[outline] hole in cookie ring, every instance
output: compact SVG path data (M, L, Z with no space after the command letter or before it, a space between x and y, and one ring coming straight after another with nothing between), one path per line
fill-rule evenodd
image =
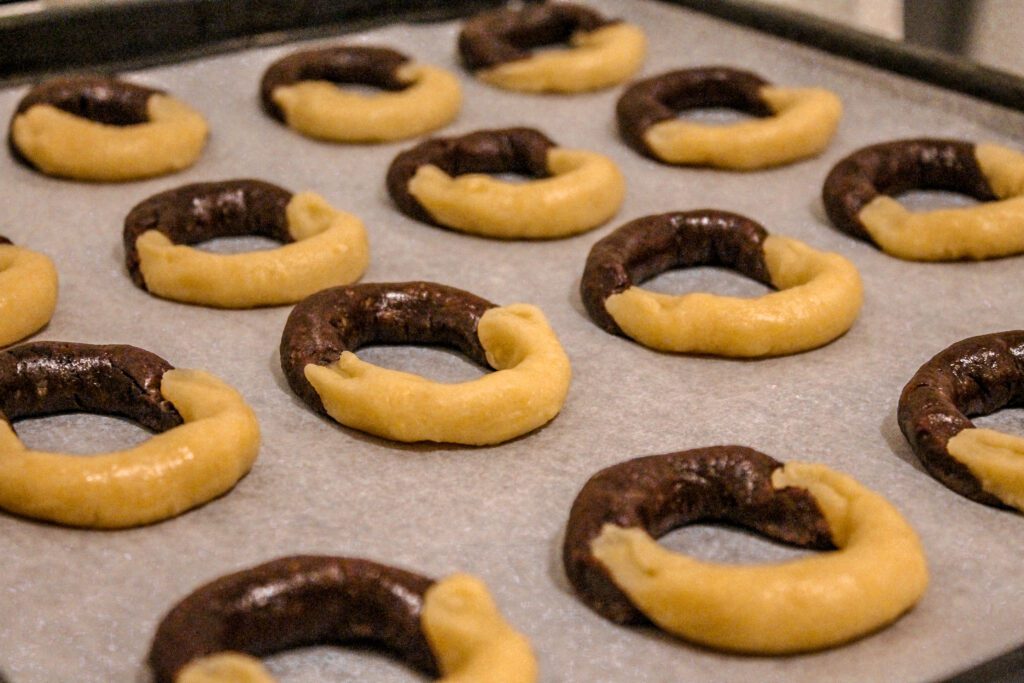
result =
M565 399L571 374L568 358L539 308L523 304L499 307L463 290L427 282L365 284L331 289L314 294L295 307L282 334L280 353L282 368L292 390L315 411L325 413L344 425L399 442L429 441L479 445L499 443L534 430L556 417ZM353 351L370 344L436 344L454 348L481 365L496 370L476 380L452 384L429 381L420 376L374 366L359 359Z
M781 355L812 349L834 340L852 326L862 304L862 283L854 265L838 254L819 252L798 241L768 234L758 223L736 214L706 209L642 217L624 225L592 246L581 281L581 296L591 318L607 332L626 335L646 346L660 350L744 357ZM671 268L711 265L723 266L780 291L750 299L700 293L672 296L648 291L634 285Z
M237 392L212 375L201 371L175 369L156 355L132 346L83 344L67 342L33 342L0 352L0 408L5 418L0 424L0 508L20 515L71 526L102 528L123 528L156 522L179 514L227 492L253 465L259 446L259 427L251 410ZM125 417L159 433L134 448L87 457L30 450L20 441L8 421L69 411L82 411Z
M0 346L6 346L22 339L38 331L48 323L54 313L58 292L58 276L53 262L45 255L14 245L5 237L0 236Z
M745 276L729 268L710 266L696 266L665 271L643 282L644 289L656 293L679 296L696 291L713 293L720 296L728 296L744 298L752 298L768 294L775 290L769 285Z
M1024 232L1020 228L1024 215L1024 155L1007 148L990 144L976 144L964 141L922 138L881 143L860 149L837 163L826 178L821 192L827 213L834 226L850 235L871 242L890 255L909 260L936 261L995 258L1024 252ZM910 190L942 190L960 193L981 202L975 206L911 212L893 197Z
M986 415L1005 408L1024 406L1024 331L1015 330L978 336L959 341L937 354L920 368L903 389L899 400L897 417L900 427L915 453L930 474L953 491L981 503L1024 510L1024 438L985 428L977 428L968 417Z
M575 93L605 88L624 81L640 68L646 51L646 39L639 27L617 20L608 20L590 8L568 3L549 2L544 4L494 10L477 15L466 22L459 36L459 50L464 65L483 81L504 89L529 92ZM567 49L534 51L534 47L566 45Z
M510 239L539 239L565 237L597 227L610 219L618 210L624 198L625 185L621 172L609 158L592 152L562 148L534 128L510 128L478 131L460 137L430 139L398 155L389 168L386 181L389 194L402 212L417 220L483 236ZM507 182L485 175L510 173L531 177L530 183Z
M700 521L673 530L657 539L659 544L668 551L687 555L699 561L740 565L775 563L813 556L816 550L792 545L746 529L725 523Z
M411 666L428 675L441 675L440 680L518 683L531 683L537 679L537 666L528 641L505 622L484 584L477 578L459 573L437 581L403 570L362 559L319 556L285 557L220 578L198 589L175 606L159 624L148 658L157 683L272 683L273 679L255 657L313 644L341 644L367 641L392 653Z
M576 497L567 525L563 553L566 572L580 599L604 617L621 624L653 622L665 630L692 641L720 649L761 654L779 654L820 649L845 643L890 623L915 604L928 584L928 573L920 542L911 527L888 502L847 476L815 464L782 463L751 449L738 446L720 446L639 458L612 466L592 476ZM666 550L654 540L679 526L702 520L716 520L745 527L773 539L809 548L838 550L782 563L761 565L740 565L705 562Z
M725 67L706 67L669 72L640 81L630 86L618 100L616 110L619 129L624 141L640 153L670 164L704 165L735 170L750 170L785 164L816 155L825 149L834 134L842 113L841 101L832 92L817 88L784 88L771 85L753 73ZM678 112L709 107L728 107L758 118L729 125L714 125L677 118Z
M477 379L487 374L492 369L480 365L458 351L439 346L387 345L363 346L359 351L359 357L364 361L377 366L402 372L419 374L426 378L437 382L449 384Z
M180 101L160 91L111 78L96 76L83 76L55 79L41 83L28 92L19 104L10 125L9 140L16 153L35 168L49 175L96 181L123 181L144 178L178 171L194 164L205 144L208 126L201 115Z
M387 48L360 46L336 46L293 53L272 64L264 74L261 85L261 99L265 110L272 116L308 137L338 142L381 142L417 136L444 126L455 118L461 105L461 90L456 78L444 69L412 62L405 55ZM384 92L368 94L338 86L346 84L377 87Z
M353 215L332 208L323 198L309 191L295 195L275 185L255 180L231 180L189 185L159 193L136 205L126 217L123 235L128 272L137 286L161 297L189 303L228 308L242 308L293 303L321 289L352 282L360 277L368 264L368 244L362 223ZM219 237L235 237L246 235L265 237L283 244L277 248L236 254L216 254L189 246Z

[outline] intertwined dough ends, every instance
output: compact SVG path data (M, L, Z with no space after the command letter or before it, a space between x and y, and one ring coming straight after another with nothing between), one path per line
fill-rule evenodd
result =
M533 430L545 424L559 413L567 394L571 376L569 360L542 312L532 305L516 304L487 310L479 320L478 335L488 361L495 371L473 381L451 384L433 382L417 375L378 367L361 360L351 351L344 351L337 362L330 366L310 364L305 367L305 377L318 394L327 413L341 424L393 440L409 442L428 441L483 445L500 443Z
M256 458L260 441L259 427L252 410L235 390L206 371L173 369L164 372L159 391L179 412L185 423L155 435L134 448L87 457L27 449L6 421L0 423L0 507L17 514L70 526L113 529L144 525L172 517L226 493L249 471Z
M772 284L780 291L749 299L698 293L674 296L657 293L635 286L607 298L604 306L624 332L641 343L654 349L741 357L761 357L795 353L820 347L846 332L858 316L863 300L863 286L857 269L850 261L838 254L818 251L796 240L770 234L764 241L764 254Z
M421 619L424 632L442 672L441 683L534 683L537 679L537 664L528 640L509 625L502 616L483 582L470 575L456 574L439 581L427 590Z
M689 640L724 650L762 654L784 654L832 647L867 634L894 621L919 600L929 582L926 561L917 535L892 505L851 478L818 465L790 462L772 475L775 488L796 487L808 490L827 520L836 551L774 565L726 565L700 561L664 549L641 528L623 528L608 523L592 544L593 552L637 608L662 628Z

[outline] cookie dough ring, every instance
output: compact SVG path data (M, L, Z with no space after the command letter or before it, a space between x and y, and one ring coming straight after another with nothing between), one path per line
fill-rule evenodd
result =
M411 666L446 683L531 683L537 679L537 666L528 641L504 621L483 583L472 576L457 574L437 582L410 572L361 559L318 556L297 556L283 558L218 579L196 590L173 608L159 624L148 658L158 683L272 683L273 679L255 657L298 647L366 640L391 652Z
M418 136L447 125L456 117L461 105L461 90L457 80L451 73L436 67L414 63L401 53L387 48L358 46L336 46L292 54L272 64L264 74L261 85L261 97L264 108L270 115L308 137L338 142L382 142ZM381 88L384 92L372 95L347 92L337 84L359 84Z
M75 527L122 528L153 523L182 513L226 493L251 468L259 447L259 431L255 416L239 394L217 378L203 371L174 369L163 359L136 347L117 345L106 346L63 342L33 342L0 353L0 508L27 517ZM9 422L20 418L83 410L88 412L125 417L159 433L134 448L86 457L28 449L18 438Z
M1024 232L1020 228L1024 215L1024 155L997 145L938 139L912 139L877 144L859 150L837 163L826 178L822 194L827 214L834 225L852 236L871 242L890 255L907 260L934 261L995 258L1024 252ZM910 213L893 196L914 189L951 191L964 194L984 203L977 206Z
M52 79L36 86L20 101L10 125L9 140L17 155L45 174L82 180L119 182L157 176L182 170L196 162L205 144L208 130L204 117L187 105L161 91L107 77L85 76Z
M58 291L58 275L53 263L46 255L15 246L6 237L0 236L0 346L6 346L22 339L42 329L50 320L55 309Z
M1024 331L1015 330L977 336L957 342L933 357L918 370L902 391L897 414L899 425L915 453L930 474L950 489L970 499L987 505L1012 507L1024 511L1024 439L989 429L975 427L968 416L986 415L1008 407L1024 405Z
M838 97L829 91L817 88L786 88L773 86L753 73L725 67L708 67L669 72L640 81L629 87L617 102L618 127L624 140L639 153L670 164L702 165L735 170L751 170L780 165L815 156L825 149L835 132L842 114L842 104ZM760 118L729 125L707 125L676 119L678 112L703 107L728 107Z
M568 358L539 308L524 304L499 307L465 291L433 283L415 282L392 284L364 284L321 291L301 302L292 312L283 332L280 353L283 371L293 391L315 411L325 413L346 426L397 441L429 441L479 445L500 443L538 428L557 416L567 395L571 373ZM416 375L381 368L360 360L353 352L367 344L438 344L454 348L479 364L496 370L474 381L451 384L432 382Z
M363 274L370 258L364 225L353 215L333 209L323 198L309 191L295 195L273 184L255 180L231 180L219 182L192 184L159 193L136 205L126 217L123 235L128 272L136 286L162 297L189 303L228 308L242 308L290 304L324 288L351 283ZM188 247L217 237L259 235L283 243L280 248L239 254L215 254Z
M592 229L608 221L618 210L624 198L625 184L621 173L610 158L592 152L562 148L537 130L526 128L475 131L462 137L430 139L398 155L387 172L387 189L401 212L417 220L474 234L505 239L540 239L564 237ZM515 173L534 178L529 182L517 184L490 178L487 173Z
M796 240L768 234L761 225L742 216L713 209L648 216L629 222L595 244L590 251L581 282L581 297L592 319L607 332L628 336L646 346L660 350L742 357L757 357L790 354L823 346L847 331L856 319L862 303L862 283L854 265L838 254L817 251ZM668 269L701 265L723 266L780 291L755 298L739 298L700 293L672 296L641 289L636 284Z
M646 51L646 39L639 27L616 20L608 20L595 11L580 5L553 2L540 5L527 5L518 9L506 8L483 13L466 22L459 36L459 49L464 65L482 81L504 89L529 92L574 93L602 89L625 81L641 67ZM570 49L531 54L531 48L568 42Z
M916 533L888 502L848 477L819 465L792 462L785 465L755 450L738 446L720 446L634 459L602 470L590 479L576 498L567 524L563 555L566 572L580 599L603 616L619 624L653 623L683 638L719 649L760 654L783 654L831 647L864 635L892 622L917 602L928 582L926 562ZM730 565L699 561L664 549L654 540L683 525L701 521L721 521L744 527L775 540L807 548L836 551L783 563L764 565Z

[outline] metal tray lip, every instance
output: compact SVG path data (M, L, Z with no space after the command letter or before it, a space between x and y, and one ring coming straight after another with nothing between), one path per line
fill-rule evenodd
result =
M217 54L364 29L398 21L438 21L465 16L485 8L506 4L506 0L301 0L288 4L290 11L282 14L279 0L248 0L234 3L236 11L232 21L223 22L225 4L219 0L149 0L139 4L124 0L108 0L98 5L70 5L39 12L0 17L0 88L23 84L54 72L71 70L111 72L178 62ZM737 24L1015 110L1024 111L1024 77L947 55L939 51L898 42L793 9L768 5L751 0L659 0L730 21ZM86 41L48 41L50 53L43 59L12 66L7 63L17 52L16 40L34 36L45 37L73 25L79 31L85 22L95 34ZM122 30L131 19L145 15L165 18L158 23L171 33L147 44L133 44ZM132 44L133 54L119 58L92 51L105 40ZM173 18L177 18L181 28L175 35ZM165 48L177 36L174 49ZM189 21L180 21L185 12Z
M246 17L255 15L257 19L234 27L232 31L201 33L202 40L169 50L154 50L118 59L63 59L53 54L43 67L10 73L4 56L13 50L11 36L21 30L40 37L76 22L91 20L109 29L105 37L125 39L111 19L129 20L141 11L166 13L168 17L188 11L199 24L207 23L198 14L212 11L221 0L148 0L143 4L125 0L107 0L97 5L65 5L38 12L0 16L0 89L20 85L57 72L88 71L109 73L182 62L225 53L359 31L400 21L413 22L445 21L466 16L490 7L507 4L504 0L299 0L298 16L274 26L259 23L282 7L277 0L246 0L243 4ZM949 56L937 50L901 43L799 11L748 0L656 0L663 3L680 6L793 42L1019 111L1024 111L1024 77ZM1024 675L1024 644L946 678L935 683L1015 683ZM521 0L528 3L544 0Z
M0 89L36 82L48 76L70 73L113 73L187 61L232 52L354 32L398 22L437 22L466 17L483 10L506 4L506 0L301 0L283 5L279 0L247 0L228 3L221 0L107 0L97 5L77 4L49 8L44 12L29 12L0 16ZM29 42L42 46L38 55L25 57L17 47ZM160 27L159 32L137 41L141 25ZM73 30L87 34L72 41L60 39ZM221 10L227 5L236 5L232 15Z
M751 0L658 0L713 16L794 42L947 89L991 102L1015 110L1024 111L1024 77L964 59L959 59L937 50L900 42L840 24L814 15L783 7L770 6Z

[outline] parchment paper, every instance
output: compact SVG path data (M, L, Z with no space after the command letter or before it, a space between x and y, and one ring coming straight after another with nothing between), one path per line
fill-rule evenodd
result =
M821 158L770 171L738 173L672 168L641 158L616 138L612 110L622 88L570 97L520 95L487 87L460 71L454 52L458 24L400 25L344 37L349 42L388 44L461 74L466 104L447 134L517 124L538 126L562 145L605 152L619 163L628 181L627 201L611 224L581 236L552 242L501 242L449 232L408 220L393 207L382 184L388 163L408 142L374 146L342 146L308 141L263 115L256 100L263 68L300 44L247 51L131 74L136 81L162 86L205 112L213 137L198 165L179 175L118 186L59 181L29 171L0 154L0 232L55 259L62 287L55 317L36 338L134 344L152 350L177 366L209 369L239 388L258 414L265 439L255 469L229 495L173 520L133 531L103 532L65 529L0 514L0 667L17 683L146 681L145 657L154 628L166 610L203 581L280 556L305 552L363 556L437 577L463 570L486 580L508 619L533 640L546 681L905 681L933 679L999 653L1024 639L1024 593L1020 578L1024 518L982 506L952 493L923 472L896 427L894 412L903 383L933 354L963 337L1021 326L1020 257L979 263L917 264L896 260L837 231L826 222L817 196L833 162L862 145L905 136L947 136L1023 145L1024 116L657 2L594 0L593 6L642 25L651 40L644 75L687 66L724 64L753 69L778 84L826 86L841 95L847 109L836 138ZM467 289L498 303L530 302L543 308L572 359L575 380L561 416L537 432L492 449L393 444L349 430L313 414L285 387L276 350L289 307L225 312L159 300L134 287L125 273L121 243L122 218L137 201L183 183L248 176L315 192L366 221L373 258L364 281L434 280ZM893 501L917 528L926 548L933 580L921 604L892 627L845 647L807 656L774 658L723 656L641 628L619 628L589 611L568 590L558 557L563 525L578 488L595 470L630 457L722 443L746 444L779 458L818 461L847 472ZM821 350L763 361L735 361L657 353L599 330L585 315L576 289L589 246L625 221L647 214L701 207L735 210L763 222L767 228L843 254L859 265L867 290L863 314L848 334ZM349 649L312 648L267 659L280 681L419 681L418 675L381 655ZM31 447L93 452L138 442L146 432L120 421L92 416L64 416L18 423L19 432ZM667 545L705 558L751 562L800 554L733 530L703 525L669 535ZM481 371L451 352L393 347L362 354L372 361L450 381L478 376ZM765 290L734 275L702 269L660 276L651 286L662 291L707 290L755 295ZM1006 411L982 423L1024 433L1019 411ZM0 91L0 111L11 112L24 89Z

